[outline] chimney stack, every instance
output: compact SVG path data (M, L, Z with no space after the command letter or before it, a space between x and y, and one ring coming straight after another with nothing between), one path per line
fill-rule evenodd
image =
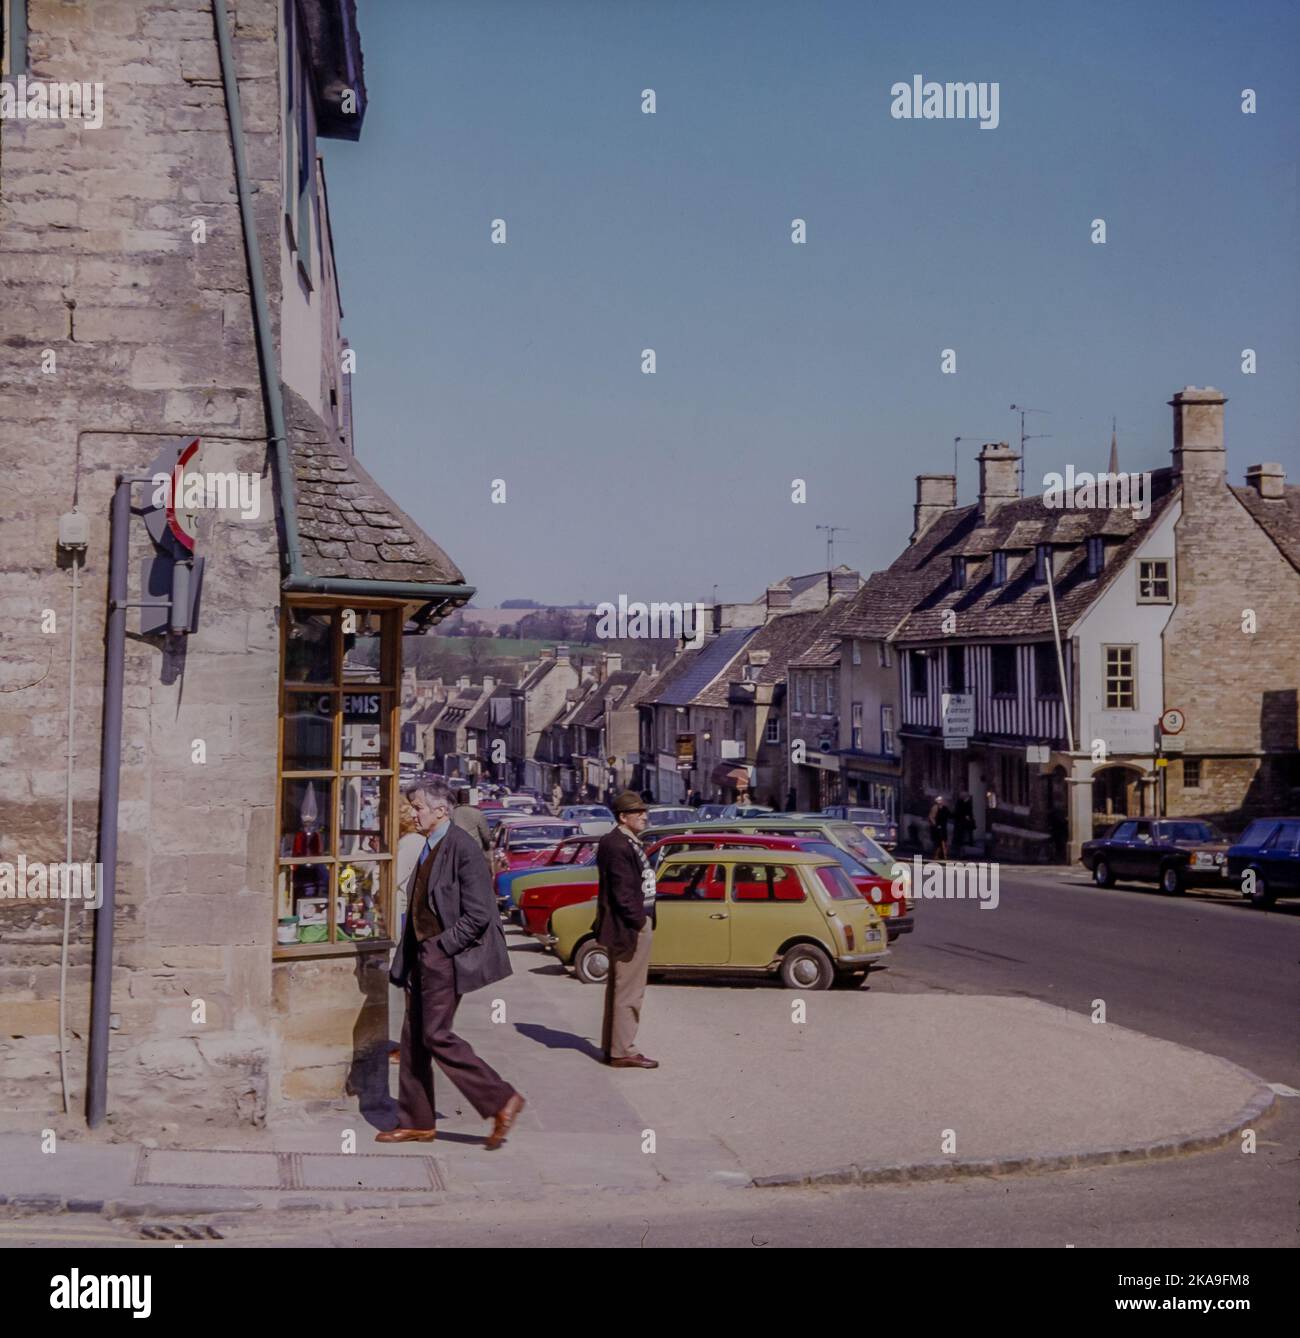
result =
M787 582L781 582L768 587L766 591L766 611L770 615L790 609L792 602L792 594Z
M1249 466L1246 472L1246 484L1254 489L1261 498L1272 500L1284 499L1285 472L1281 464L1269 462Z
M483 693L489 696L496 686L496 680L494 676L488 675L484 675L482 681Z
M554 657L557 663L563 665L568 665L570 661L569 645L565 644L558 644L554 650Z
M1004 442L985 444L979 456L979 510L981 518L986 524L1005 503L1020 499L1019 474L1020 454Z
M956 476L952 474L930 475L916 475L916 501L914 507L914 528L909 542L915 543L943 513L956 507Z
M622 657L621 652L605 651L602 656L602 671L601 682L605 681L613 674L620 672L622 667Z
M1222 483L1226 477L1226 452L1224 446L1224 409L1227 397L1213 387L1200 388L1189 386L1175 394L1169 403L1174 411L1174 442L1172 454L1174 471L1181 479L1186 494L1189 485Z

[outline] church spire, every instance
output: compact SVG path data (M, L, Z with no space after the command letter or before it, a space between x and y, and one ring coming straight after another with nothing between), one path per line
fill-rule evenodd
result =
M1114 417L1112 419L1112 433L1108 471L1112 475L1118 474L1119 470L1119 464L1118 449L1116 431L1116 421Z

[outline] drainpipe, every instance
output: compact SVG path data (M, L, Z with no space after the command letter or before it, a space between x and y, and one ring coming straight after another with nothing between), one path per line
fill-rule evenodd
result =
M99 859L102 866L101 901L95 920L90 1037L88 1053L87 1118L90 1128L98 1127L104 1119L107 1101L107 1077L110 1024L122 726L131 482L119 477L114 493L111 514L108 620L101 765L101 790Z
M236 74L231 43L228 13L225 0L211 0L229 125L241 221L254 310L254 322L260 369L283 516L285 548L290 578L303 574L297 522L295 486L283 408L282 394L263 273L263 265L253 208Z

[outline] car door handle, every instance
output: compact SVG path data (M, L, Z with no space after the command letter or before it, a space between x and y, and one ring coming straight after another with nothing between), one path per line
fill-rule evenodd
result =
M724 920L729 917L724 913L712 913L709 918L713 920Z

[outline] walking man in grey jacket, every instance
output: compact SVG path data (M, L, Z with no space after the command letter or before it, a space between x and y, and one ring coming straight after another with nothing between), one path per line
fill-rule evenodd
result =
M451 822L452 803L446 783L436 780L416 783L406 793L426 845L409 880L409 906L405 928L390 971L391 982L406 989L406 1019L402 1030L398 1105L399 1127L378 1133L376 1142L433 1141L436 1131L432 1062L438 1066L482 1116L494 1121L485 1145L491 1150L502 1144L524 1105L524 1098L451 1030L461 995L509 976L511 968L489 873L477 840Z

